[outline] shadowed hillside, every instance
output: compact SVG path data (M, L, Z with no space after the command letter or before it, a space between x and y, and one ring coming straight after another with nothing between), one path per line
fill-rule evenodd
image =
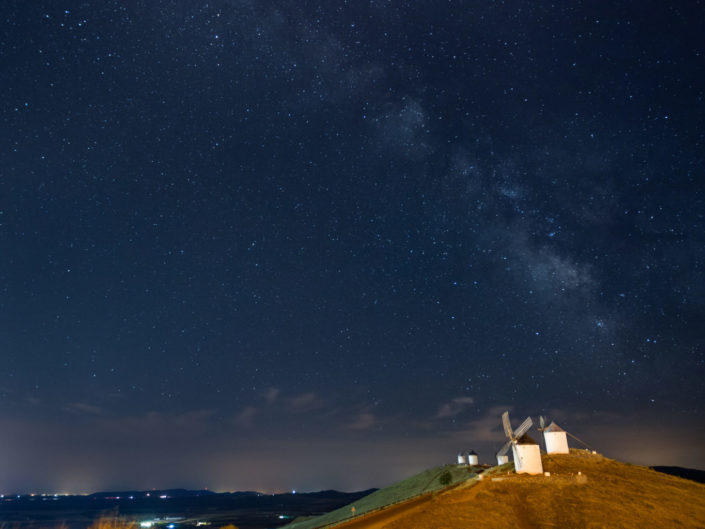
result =
M346 506L321 516L304 520L296 520L285 527L293 529L311 529L340 522L351 517L351 508L355 507L356 517L385 506L406 500L424 493L429 493L448 486L462 482L476 475L473 467L453 465L446 465L438 468L429 469L383 489L377 491ZM447 472L449 480L446 484L442 478ZM480 467L476 471L481 472Z

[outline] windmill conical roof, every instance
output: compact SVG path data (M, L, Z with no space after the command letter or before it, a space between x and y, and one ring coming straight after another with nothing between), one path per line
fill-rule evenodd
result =
M544 432L565 432L565 430L564 430L554 422L553 423L553 420L549 426L545 428Z
M518 438L516 444L528 445L533 444L538 444L534 439L527 434L523 434L519 439Z

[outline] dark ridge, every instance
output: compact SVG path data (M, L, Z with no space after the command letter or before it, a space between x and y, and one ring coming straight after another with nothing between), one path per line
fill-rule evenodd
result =
M182 497L207 496L216 494L215 492L207 490L170 489L155 489L153 490L117 491L104 491L92 493L87 497L94 498L105 498L124 497L135 496L133 497L158 496L165 495L171 498Z
M653 466L652 469L659 472L691 480L696 482L705 484L705 470L693 469L675 466Z

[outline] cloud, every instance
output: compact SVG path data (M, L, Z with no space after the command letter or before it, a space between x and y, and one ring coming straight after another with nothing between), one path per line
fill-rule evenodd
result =
M501 423L501 416L504 411L511 410L511 406L498 405L489 408L485 414L479 418L469 422L468 427L460 431L452 432L450 436L459 440L465 441L469 439L475 442L479 442L500 444L505 441Z
M294 413L302 413L320 409L324 406L324 401L318 397L316 393L310 392L286 399L288 410Z
M372 413L366 412L361 412L352 423L348 424L343 427L344 430L351 430L362 431L371 429L379 424L379 420Z
M278 388L271 387L266 391L265 395L265 399L267 403L267 404L272 405L277 399L281 392Z
M457 397L448 402L441 405L435 417L438 419L443 418L455 417L464 411L468 407L473 404L474 400L472 397Z
M235 418L235 423L244 428L251 428L253 421L254 417L259 413L259 409L254 406L246 406Z
M76 413L92 415L103 415L103 410L101 407L85 403L79 402L73 402L65 406L65 411Z
M208 409L201 409L180 413L166 413L154 411L143 414L125 416L121 417L104 415L98 420L92 420L91 424L97 428L103 430L116 439L130 437L135 439L144 438L170 438L173 432L187 432L194 436L202 435L210 431L216 414L214 410Z

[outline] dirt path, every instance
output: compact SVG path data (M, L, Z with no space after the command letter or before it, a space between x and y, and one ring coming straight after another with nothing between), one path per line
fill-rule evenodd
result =
M409 512L419 508L432 500L433 494L428 494L405 503L393 506L383 510L366 515L361 515L355 519L345 523L334 526L334 529L381 529L391 522L401 517L409 514Z

